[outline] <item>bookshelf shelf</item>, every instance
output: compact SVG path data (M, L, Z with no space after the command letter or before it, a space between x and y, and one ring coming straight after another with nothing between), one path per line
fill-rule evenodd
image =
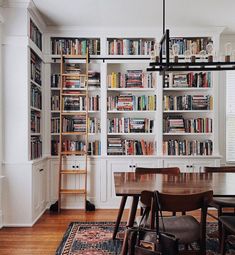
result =
M184 92L189 91L205 91L212 90L212 89L211 87L205 88L201 88L203 87L199 88L186 87L182 87L180 88L178 87L179 88L174 87L170 87L172 88L163 88L163 91L186 91Z
M206 133L185 133L181 132L183 133L163 133L164 136L209 136L214 134L212 133L208 133L210 132Z
M139 114L144 113L155 113L155 111L149 111L145 110L147 111L107 111L108 113L113 114L125 113L129 114L130 113L132 114L141 113Z
M34 107L31 106L31 108L30 106L31 110L39 112L43 111L42 110L38 108Z
M139 92L143 92L141 91L145 92L145 91L149 92L153 92L157 89L155 88L108 88L108 91L124 91Z
M166 111L163 111L163 113L213 113L213 111L211 110L170 110Z

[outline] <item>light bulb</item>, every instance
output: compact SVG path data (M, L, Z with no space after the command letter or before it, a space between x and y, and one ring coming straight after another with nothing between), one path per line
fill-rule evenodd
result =
M190 62L191 53L190 50L186 50L184 53L185 58L185 62Z
M179 52L180 49L179 44L176 43L172 45L172 51L174 58L174 62L178 62L178 58Z
M214 46L212 42L208 43L206 46L206 50L208 54L208 62L213 62L213 56L214 50Z
M207 55L205 50L201 50L199 54L200 54L200 58L201 62L205 62L206 58L206 54Z
M225 44L225 62L230 62L230 57L232 53L232 44L229 42Z
M191 55L191 62L195 62L196 60L197 48L197 44L198 43L195 42L191 43L190 47Z

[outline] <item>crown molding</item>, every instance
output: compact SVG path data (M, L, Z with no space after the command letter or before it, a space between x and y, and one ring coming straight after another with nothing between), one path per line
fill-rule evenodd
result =
M8 7L17 8L28 8L30 1L31 0L2 0L2 4L3 2L2 6L5 8L10 8Z
M33 1L30 1L28 7L28 9L30 13L33 17L35 20L36 18L37 23L41 24L40 25L41 30L45 31L47 27L47 26L44 20L43 19L42 15L41 15Z

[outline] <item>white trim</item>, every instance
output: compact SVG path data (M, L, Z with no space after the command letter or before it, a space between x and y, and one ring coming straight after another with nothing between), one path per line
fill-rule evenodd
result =
M3 212L4 211L0 210L0 230L3 226Z
M5 0L5 1L3 0L3 7L6 8L10 7L17 8L27 8L30 2L30 0Z

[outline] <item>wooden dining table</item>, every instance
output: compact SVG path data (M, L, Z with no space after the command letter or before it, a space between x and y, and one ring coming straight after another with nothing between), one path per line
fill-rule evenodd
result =
M113 239L115 238L118 230L127 197L130 196L133 198L128 220L127 223L128 228L133 226L136 214L139 198L143 190L148 190L152 191L157 190L160 192L170 194L190 194L199 193L204 191L213 190L213 196L218 197L235 197L235 173L181 173L176 175L162 174L143 174L132 172L115 172L114 175L115 190L116 196L121 196L122 198L113 234Z

